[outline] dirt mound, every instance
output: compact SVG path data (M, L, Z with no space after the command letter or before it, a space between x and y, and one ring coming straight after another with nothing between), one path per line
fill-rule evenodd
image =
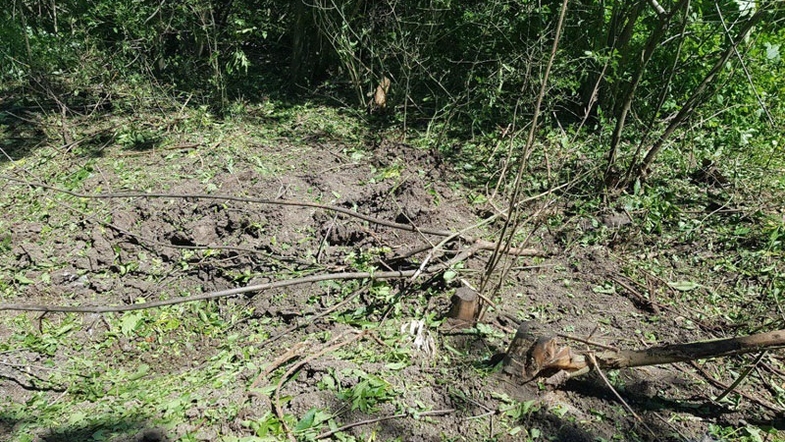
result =
M196 386L187 394L201 399L183 407L184 421L170 429L173 435L209 440L224 434L284 434L275 414L287 416L289 428L310 439L345 424L358 423L340 430L345 438L417 441L539 438L582 441L619 437L641 440L699 438L707 432L706 418L718 416L706 406L703 384L675 366L626 370L614 373L611 382L639 416L625 410L598 375L569 381L563 389L547 390L536 382L524 385L498 371L495 365L521 319L545 323L550 329L624 348L639 348L657 342L679 342L701 338L698 328L683 328L672 311L654 314L634 296L613 291L608 284L620 276L624 265L607 245L575 245L570 232L539 229L530 242L542 250L544 257L511 257L509 273L482 324L465 330L446 327L439 321L448 308L449 295L462 283L441 273L386 282L310 283L210 301L206 309L186 307L174 316L122 316L108 321L86 316L73 340L101 348L109 370L142 361L159 376L185 376L219 361L234 377L220 382L221 392L207 385ZM458 182L438 155L399 143L384 142L370 151L370 161L354 162L336 147L322 145L309 149L280 146L269 151L280 156L274 167L287 172L273 175L251 162L240 162L205 179L196 176L221 169L220 159L183 157L171 179L161 173L173 160L155 157L142 166L158 173L157 198L121 197L92 200L67 197L55 204L44 219L14 221L9 230L14 246L1 258L4 266L13 266L21 276L16 299L40 304L125 305L230 289L329 272L411 270L447 262L471 244L456 239L435 252L429 248L445 238L426 230L458 231L478 222L477 213L488 213L489 207L472 207L446 183ZM124 179L105 165L79 188L81 193L105 192ZM461 278L477 283L490 252L480 249L453 269ZM41 358L63 364L72 363L77 354L73 347L46 354L17 353L14 360L30 364ZM622 236L630 224L615 218L607 223L576 220L574 229L611 229ZM3 393L17 403L30 398L29 383L3 383ZM177 335L177 328L191 315L203 318L206 334ZM200 421L219 422L206 404L235 413L220 426L201 426ZM491 230L472 229L467 235L494 237ZM227 347L228 339L254 349ZM719 416L728 423L744 412ZM156 325L145 336L137 334L147 324ZM368 221L368 217L386 221L388 226ZM4 378L19 378L17 373L0 373ZM344 345L340 339L360 334ZM416 228L391 228L390 223Z

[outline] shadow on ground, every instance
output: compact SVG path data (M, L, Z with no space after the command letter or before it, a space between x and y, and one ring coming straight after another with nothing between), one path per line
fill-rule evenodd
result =
M109 419L103 419L88 425L66 425L48 430L37 435L36 440L43 442L65 442L99 440L110 440L116 442L167 442L171 440L165 430L150 425L148 419L141 417L132 417L117 420ZM17 438L25 436L30 437L34 435L27 433L28 423L33 423L34 418L19 418L6 415L0 415L0 438Z

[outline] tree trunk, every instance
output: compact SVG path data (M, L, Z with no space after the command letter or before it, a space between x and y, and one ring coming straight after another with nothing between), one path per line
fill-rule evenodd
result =
M755 335L682 344L672 344L640 350L623 350L607 349L596 353L583 350L575 350L568 346L560 344L556 336L529 322L522 322L510 345L504 361L504 371L527 382L533 379L563 371L570 373L583 373L592 367L592 356L596 362L598 368L609 369L663 364L721 357L735 355L785 347L785 329Z
M638 87L643 77L646 67L654 52L659 45L668 28L671 18L683 7L688 4L689 0L680 0L669 14L660 18L658 26L652 33L649 38L634 76L632 80L625 91L624 100L621 107L612 136L608 154L605 176L605 183L606 187L616 187L618 183L618 177L614 177L614 167L615 165L622 133L625 126L626 118L631 108Z
M766 9L759 9L744 25L740 32L736 36L735 41L730 44L685 103L680 110L654 144L648 151L637 170L637 172L631 181L637 180L645 181L649 176L652 163L662 148L664 144L678 127L691 116L692 112L699 106L704 98L704 93L709 84L713 82L716 76L725 65L735 51L738 44L743 41L751 30L763 17Z

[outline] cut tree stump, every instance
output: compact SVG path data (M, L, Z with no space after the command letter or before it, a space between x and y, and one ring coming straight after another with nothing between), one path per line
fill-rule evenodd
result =
M713 358L748 353L785 347L785 329L755 335L680 344L674 344L648 348L643 350L604 350L597 352L586 350L575 350L566 345L562 345L555 334L549 333L536 323L522 321L504 359L504 371L512 376L520 378L524 383L539 377L547 377L564 371L573 376L585 373L591 368L590 352L596 361L598 368L609 369L663 364Z
M472 324L476 321L480 311L480 298L477 292L467 287L459 287L451 299L452 305L447 317L458 323L467 324Z

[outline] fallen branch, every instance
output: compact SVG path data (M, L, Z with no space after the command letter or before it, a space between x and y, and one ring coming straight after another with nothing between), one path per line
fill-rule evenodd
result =
M574 350L567 346L561 346L555 334L541 333L532 323L522 322L505 356L504 370L509 374L522 377L525 383L537 377L552 375L564 371L575 376L586 372L595 365L591 362L592 356L596 361L596 367L604 369L612 369L683 362L749 353L785 347L785 329L754 335L681 344L672 344L640 350L607 350L596 352Z
M656 347L638 351L628 350L622 350L618 352L605 351L596 355L601 367L616 368L663 364L713 358L757 352L767 349L773 349L785 347L785 329L771 332L753 335L682 344L675 344Z
M294 279L254 285L219 291L210 292L199 295L172 298L165 300L128 305L114 306L52 306L29 304L0 304L0 311L28 311L51 312L99 313L122 312L146 309L198 301L208 300L248 293L302 284L333 280L368 279L400 279L410 277L415 274L416 270L406 271L366 272L352 272L317 275Z
M31 182L3 175L1 177L11 182L20 185L42 188L69 195L77 198L94 199L146 198L192 199L198 199L239 202L245 203L299 207L307 207L336 212L382 226L413 232L419 232L435 236L450 237L456 234L451 231L398 223L380 219L358 213L344 207L303 201L295 201L241 197L227 195L148 193L142 192L102 193L80 193L41 183ZM493 250L495 245L488 241L462 234L458 236L468 243L475 243L481 248L487 250ZM529 248L512 248L507 252L512 255L525 256L540 256L545 254L537 249Z

